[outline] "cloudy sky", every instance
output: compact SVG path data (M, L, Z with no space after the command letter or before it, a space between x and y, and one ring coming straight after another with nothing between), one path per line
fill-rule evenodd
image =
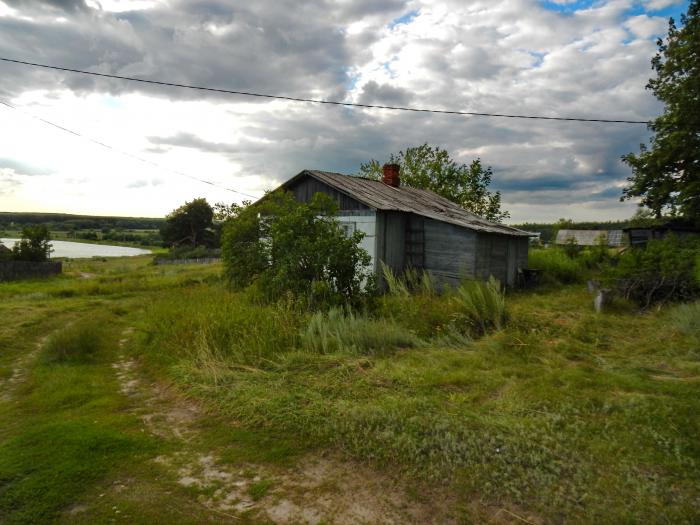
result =
M669 15L677 19L687 8L688 0L335 0L230 2L215 0L0 0L0 53L1 57L126 76L298 97L458 110L592 118L650 120L662 109L645 88L657 37L665 35ZM619 158L649 138L644 125L546 122L355 109L215 94L91 77L0 62L0 99L19 109L0 105L0 211L39 211L146 216L160 216L187 200L202 196L213 202L238 202L246 197L217 187L228 187L256 197L307 167L356 174L360 163L372 158L383 161L393 152L426 142L444 147L463 163L477 157L494 169L493 187L500 190L513 222L558 219L617 219L631 216L635 205L618 201L628 171ZM141 162L36 120L45 119L151 163ZM213 181L213 187L182 175Z

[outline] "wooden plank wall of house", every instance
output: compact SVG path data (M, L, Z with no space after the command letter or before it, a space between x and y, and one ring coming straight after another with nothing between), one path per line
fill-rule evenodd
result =
M470 278L474 276L477 235L474 231L447 223L430 219L425 219L425 258L424 269L433 274L440 283L455 285L463 278Z
M397 274L403 272L406 266L405 247L406 229L408 214L402 212L384 211L378 211L376 215L377 219L376 225L377 231L377 247L376 252L377 260L382 261ZM381 272L379 265L377 269Z
M479 233L476 251L476 262L475 277L482 279L487 279L492 275L501 282L510 286L515 286L518 268L527 268L528 244L528 237L511 237L497 234Z

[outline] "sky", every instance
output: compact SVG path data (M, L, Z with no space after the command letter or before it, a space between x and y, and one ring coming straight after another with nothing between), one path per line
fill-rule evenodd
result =
M688 6L688 0L337 0L229 2L216 0L0 0L0 57L104 73L225 89L307 98L464 111L647 121L664 109L646 88L657 39L666 35L669 16L677 21ZM0 99L18 109L0 105L0 211L34 211L127 216L161 216L194 197L229 203L260 196L306 168L354 174L368 159L384 160L406 147L427 143L447 149L456 161L467 163L477 157L494 170L492 189L499 190L512 223L556 220L563 217L579 220L613 220L631 217L637 204L618 201L630 170L620 159L650 137L645 125L557 122L400 112L329 106L212 93L99 78L0 62ZM80 133L80 137L43 121Z

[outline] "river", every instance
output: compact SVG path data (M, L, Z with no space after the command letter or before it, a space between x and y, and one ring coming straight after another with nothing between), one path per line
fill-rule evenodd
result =
M53 251L50 256L54 258L60 257L69 258L111 257L137 256L151 253L149 250L138 248L108 245L84 243L72 242L68 241L52 240ZM4 238L0 238L0 242L11 249L19 239Z

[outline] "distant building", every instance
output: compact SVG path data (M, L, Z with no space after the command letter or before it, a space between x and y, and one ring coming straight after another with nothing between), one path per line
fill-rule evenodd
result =
M670 221L664 224L645 227L631 227L623 229L629 238L630 245L634 247L644 247L649 240L655 240L662 239L670 233L678 237L696 236L700 236L700 229L692 224L680 221Z
M618 247L624 245L624 237L623 230L584 230L562 229L557 232L555 244L560 245L564 245L568 244L573 240L577 246L595 246L600 244L600 238L604 239L608 247Z
M506 285L515 285L519 270L527 269L529 233L515 228L485 220L431 191L400 186L398 165L385 165L382 181L316 170L304 170L281 186L302 202L309 202L315 193L323 193L333 198L338 204L338 219L346 232L362 231L365 235L361 245L372 258L373 268L381 280L381 261L398 273L410 267L429 272L441 283L457 284L461 278L487 279L492 275Z

